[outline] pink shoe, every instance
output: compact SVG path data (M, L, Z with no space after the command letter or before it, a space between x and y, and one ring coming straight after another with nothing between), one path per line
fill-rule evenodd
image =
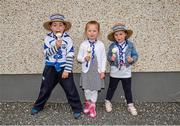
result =
M95 118L96 116L96 107L95 103L91 103L90 108L90 112L89 110L90 114L90 117Z
M85 103L84 113L87 114L89 113L90 109L90 104L91 106L90 101L86 100Z

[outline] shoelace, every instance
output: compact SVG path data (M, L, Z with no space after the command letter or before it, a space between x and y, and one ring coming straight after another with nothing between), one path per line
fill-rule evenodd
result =
M112 107L112 104L110 102L106 102L106 104L108 107Z
M127 108L131 109L129 110L136 111L136 108L133 106Z

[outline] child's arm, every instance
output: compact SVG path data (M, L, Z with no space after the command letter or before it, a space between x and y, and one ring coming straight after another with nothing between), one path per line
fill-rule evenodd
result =
M111 64L112 60L112 50L113 46L112 43L109 47L107 55L107 59Z
M100 78L101 80L105 78L106 62L106 54L104 44L103 44L101 52L103 53L101 53L102 55L102 59L101 60L102 62L101 67Z
M50 45L50 41L48 37L46 37L44 43L44 52L45 56L50 56L56 54L58 51L58 49L61 45L62 41L58 40L58 43L57 41L55 46ZM50 40L52 41L56 41L55 38L54 40Z
M66 58L66 62L65 66L64 71L65 72L71 73L73 68L74 51L73 42L70 37L69 39L68 37L67 51Z
M107 58L106 54L105 47L103 43L102 49L101 52L102 50L101 56L102 54L102 60L101 58L102 62L102 65L101 72L105 72L106 68L106 56Z
M79 50L77 58L78 62L82 63L87 61L85 59L83 46L81 43Z
M134 45L133 43L132 46L131 57L127 59L129 59L129 63L134 64L138 59L138 54Z

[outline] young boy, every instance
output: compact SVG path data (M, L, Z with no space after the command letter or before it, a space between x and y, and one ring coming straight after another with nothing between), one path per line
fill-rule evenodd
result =
M131 86L131 65L135 63L137 61L138 57L137 51L136 50L132 42L131 42L127 39L132 35L133 31L129 29L124 25L119 23L120 24L116 24L112 29L113 30L110 34L109 32L108 39L113 42L112 43L109 47L108 56L108 60L110 64L110 79L109 86L106 97L105 103L106 111L108 112L112 111L112 107L111 100L117 87L119 81L121 80L127 103L128 107L128 111L133 115L137 115L137 112L135 107L134 107L132 95Z
M43 110L45 104L50 96L52 91L58 83L61 85L64 90L69 103L74 113L74 118L77 119L81 116L82 109L82 105L74 82L72 70L73 68L73 60L74 54L73 43L70 37L66 32L67 31L71 28L71 23L67 21L65 21L65 17L63 15L59 14L55 14L50 16L50 21L45 22L43 25L46 30L50 31L45 38L44 48L45 58L45 67L43 73L42 81L39 96L34 105L31 111L32 115L36 114L40 111Z

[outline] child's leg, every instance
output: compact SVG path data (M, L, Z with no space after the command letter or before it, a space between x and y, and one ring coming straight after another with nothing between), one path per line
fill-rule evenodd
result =
M91 100L91 91L87 89L84 90L85 99L89 101Z
M90 111L90 117L94 118L95 116L96 118L96 104L98 96L98 91L94 90L92 91L91 92L91 103L89 113Z
M112 110L112 105L110 101L111 101L115 91L117 87L118 83L120 79L118 78L116 78L110 77L110 80L108 90L106 95L105 106L107 112L111 112Z
M65 79L62 79L62 74L60 74L60 77L59 82L64 90L67 98L68 99L68 103L70 104L72 109L74 113L78 113L82 112L82 106L79 95L74 82L73 75L72 73L69 73L69 77Z
M33 108L38 110L42 110L45 104L50 96L52 91L58 82L58 77L57 79L58 74L55 69L54 67L50 66L45 66L43 74L43 77L40 90L39 96L35 103Z
M125 97L127 101L128 107L128 111L133 115L137 115L137 111L135 107L134 107L132 95L131 86L131 78L125 78L121 79L124 92L125 93Z
M91 97L91 91L87 89L85 89L84 92L85 98L85 102L84 113L87 114L89 113L90 109L91 101L90 103Z
M98 91L94 90L92 91L91 92L90 99L92 103L96 103L97 101L98 95Z
M108 88L106 96L106 100L111 101L112 98L117 87L118 83L120 79L118 78L116 78L110 77L109 87Z
M132 93L131 88L131 78L123 78L122 80L121 78L123 88L125 95L126 101L127 99L127 104L132 103L133 103Z
M125 95L126 101L127 99L128 111L133 115L137 115L137 111L135 107L134 107L132 95L131 86L131 78L123 78L122 80L121 78L123 88Z
M91 102L96 103L98 96L98 91L94 90L92 91L87 89L85 90L84 91L86 100L91 101Z

